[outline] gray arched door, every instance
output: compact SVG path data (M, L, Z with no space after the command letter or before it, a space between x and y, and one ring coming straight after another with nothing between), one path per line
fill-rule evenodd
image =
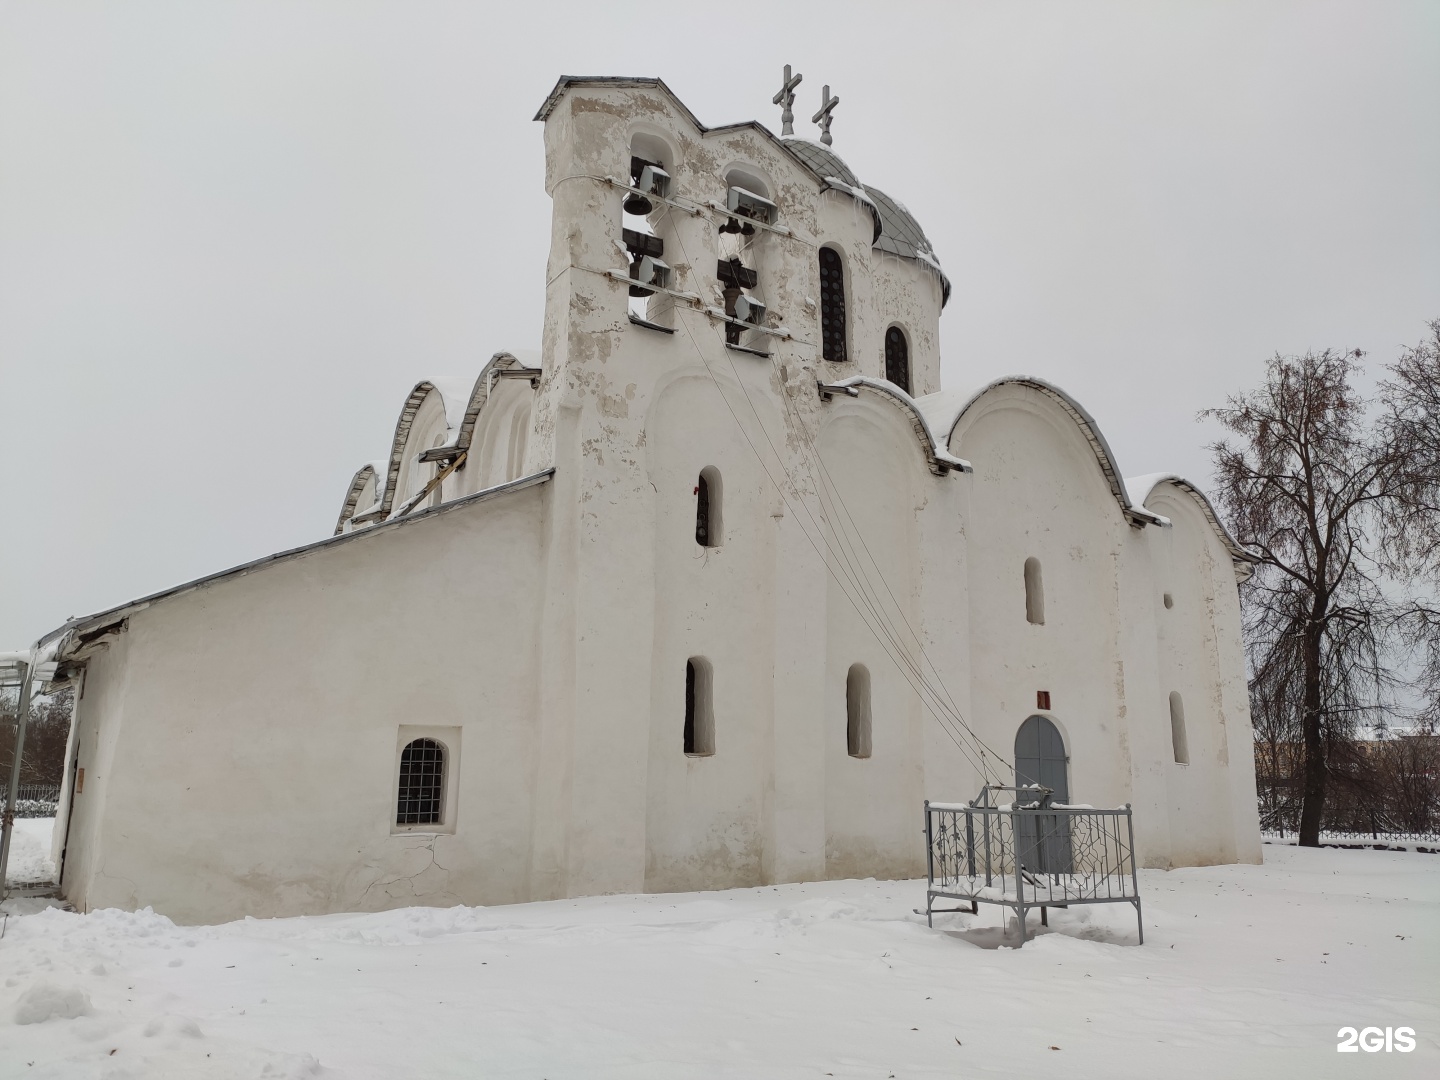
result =
M1044 716L1032 715L1021 724L1015 739L1016 787L1037 783L1052 790L1051 802L1063 804L1069 802L1068 767L1063 740L1056 726ZM1068 815L1041 814L1016 817L1016 840L1022 864L1033 872L1056 874L1073 872Z
M1052 802L1069 803L1068 770L1063 740L1056 726L1044 716L1032 715L1021 724L1015 740L1016 786L1037 783L1054 791Z

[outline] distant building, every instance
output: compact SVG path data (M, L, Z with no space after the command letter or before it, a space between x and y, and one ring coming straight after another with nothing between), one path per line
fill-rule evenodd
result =
M706 889L821 878L924 876L921 800L971 798L985 779L1045 781L1063 802L1131 804L1143 865L1260 861L1252 746L1236 584L1249 565L1195 485L1166 474L1126 481L1095 422L1069 394L1035 377L979 378L982 357L955 366L976 375L973 386L942 390L938 323L951 288L916 218L820 143L774 135L756 122L706 129L659 79L562 78L541 108L553 215L540 352L500 352L474 377L420 381L405 402L387 455L355 474L331 538L67 624L41 642L80 691L56 845L64 848L63 893L80 906L152 907L181 921L387 908L405 904L502 903L610 892Z

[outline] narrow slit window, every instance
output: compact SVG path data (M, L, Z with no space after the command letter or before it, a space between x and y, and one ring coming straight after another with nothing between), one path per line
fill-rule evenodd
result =
M701 547L720 548L723 536L721 477L717 469L712 466L701 470L695 489L696 503L696 516L695 539Z
M423 738L412 741L401 752L396 819L398 825L443 824L446 755L444 746L436 740Z
M686 662L685 713L683 739L684 753L688 756L709 756L714 754L714 728L712 702L712 670L708 661L698 657L694 657Z
M908 344L904 332L897 326L892 326L887 330L885 340L885 367L886 379L902 389L907 393L911 393L910 372L908 353Z
M1043 582L1041 564L1037 558L1031 557L1024 562L1025 607L1027 622L1036 625L1043 625L1045 621L1045 608Z
M822 247L819 252L819 265L821 300L820 305L822 350L823 360L839 363L848 360L846 344L847 333L846 320L846 301L842 262L839 254L832 248Z
M849 668L846 684L847 726L847 752L850 757L863 759L871 756L872 749L871 700L871 683L869 671L864 665L856 663Z
M1169 701L1172 741L1174 759L1176 763L1189 764L1188 743L1186 733L1183 701L1180 694L1172 691L1169 696Z

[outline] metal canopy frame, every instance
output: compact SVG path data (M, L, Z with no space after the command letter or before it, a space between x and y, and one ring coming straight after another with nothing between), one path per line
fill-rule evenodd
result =
M978 798L967 803L925 802L925 829L927 852L927 924L933 927L933 914L966 911L974 915L982 902L1013 909L1020 931L1020 947L1027 938L1026 914L1039 906L1043 925L1048 925L1048 907L1104 903L1129 903L1135 908L1140 945L1144 940L1130 803L1111 810L1051 803L1052 790L1038 785L986 785ZM939 897L969 903L969 908L935 908ZM996 796L1012 792L1010 802L1000 802Z
M35 672L26 653L26 659L7 657L0 661L0 687L19 686L16 719L16 730L12 763L3 811L0 815L0 901L8 895L7 881L8 865L18 793L22 756L30 706L31 686Z

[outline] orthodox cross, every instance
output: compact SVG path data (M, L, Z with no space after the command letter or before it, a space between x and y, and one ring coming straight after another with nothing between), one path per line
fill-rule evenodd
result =
M838 96L831 97L829 85L824 85L822 95L822 105L812 118L812 122L821 125L821 142L827 146L833 145L833 138L830 132L830 128L833 118L832 113L840 100Z
M794 117L792 109L795 98L795 88L802 82L803 75L795 74L792 78L791 65L787 64L784 69L784 84L771 101L775 104L782 106L782 136L794 136L793 125Z

